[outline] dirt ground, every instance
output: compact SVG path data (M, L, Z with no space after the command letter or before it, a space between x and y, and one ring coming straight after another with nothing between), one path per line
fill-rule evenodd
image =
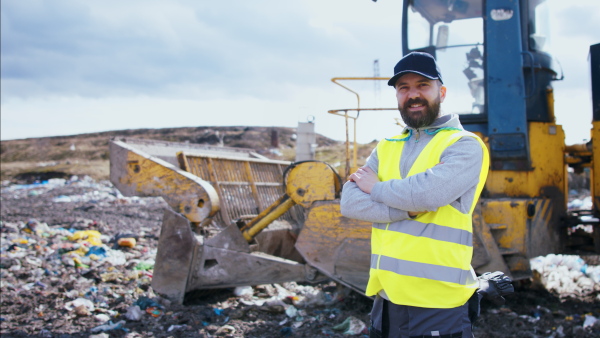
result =
M0 336L5 337L290 337L323 337L368 336L369 312L372 300L331 282L316 285L289 283L256 286L252 288L224 289L188 295L184 305L175 305L154 293L151 286L152 268L165 203L159 198L125 198L108 182L83 177L34 185L3 184L1 198L1 233L2 237L0 263L1 290L0 313ZM515 284L516 291L502 306L483 301L480 318L475 322L474 337L600 337L600 320L593 324L593 319L600 318L600 300L597 293L577 298L561 298L524 281ZM81 248L76 235L93 230L97 231L106 250L90 256L76 256L72 251ZM118 238L136 238L133 248L117 245ZM299 302L309 295L319 295L320 302Z

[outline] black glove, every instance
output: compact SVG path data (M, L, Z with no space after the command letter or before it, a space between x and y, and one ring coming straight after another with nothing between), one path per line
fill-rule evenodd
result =
M477 292L485 298L491 301L497 305L502 305L506 302L503 296L514 293L514 288L512 284L512 280L501 271L492 272L487 272L478 277L479 283L479 288Z

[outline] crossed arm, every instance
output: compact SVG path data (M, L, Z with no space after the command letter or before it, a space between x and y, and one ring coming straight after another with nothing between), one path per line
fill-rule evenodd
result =
M371 222L385 223L403 220L422 212L433 211L440 207L453 203L460 208L462 196L469 191L473 191L478 182L482 159L482 151L477 141L468 137L460 140L452 146L447 148L442 155L440 163L424 172L402 179L397 179L381 182L376 173L378 162L376 151L368 158L366 166L359 169L349 177L343 188L341 203L341 211L344 216Z

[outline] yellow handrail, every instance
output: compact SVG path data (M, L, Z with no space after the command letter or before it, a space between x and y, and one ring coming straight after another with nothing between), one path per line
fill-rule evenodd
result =
M357 153L356 130L356 122L359 116L360 111L396 110L398 108L360 108L360 97L358 93L338 82L342 80L382 80L386 81L390 79L386 77L336 77L331 79L332 82L351 92L356 95L357 101L357 108L329 110L328 113L345 117L346 137L346 158L345 179L349 176L351 168L350 164L349 143L350 145L348 120L351 119L354 121L353 125L354 129L353 142L353 159L352 168L357 168ZM355 111L357 112L356 116L352 116L348 115L348 111ZM345 112L342 115L341 112Z

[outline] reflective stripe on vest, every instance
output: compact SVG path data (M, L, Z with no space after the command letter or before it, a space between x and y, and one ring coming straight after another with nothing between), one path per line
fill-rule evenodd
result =
M487 176L489 161L486 147L477 136L469 132L453 130L441 130L432 138L419 155L411 167L408 176L423 172L439 163L441 155L446 148L465 136L474 137L478 140L483 150L483 161L475 196L468 214L464 214L449 205L441 207L435 212L429 212L419 215L415 218L389 224L374 224L372 230L372 252L370 276L366 294L373 295L384 289L391 301L397 304L433 308L451 308L463 305L473 293L477 285L474 273L470 265L473 251L472 244L472 213ZM380 141L377 149L379 161L378 175L380 180L401 179L400 168L400 160L405 141ZM397 139L404 137L400 134Z
M464 270L436 265L400 260L392 258L386 256L372 255L371 262L376 264L379 259L379 269L403 274L408 276L424 278L463 285L468 285L476 282L470 270Z
M406 220L400 223L384 224L373 224L374 228L378 229L398 232L414 236L425 237L437 240L455 243L468 246L472 246L472 233L466 230L461 229L457 229L441 226L434 224L428 224L423 228L423 223L412 220Z

